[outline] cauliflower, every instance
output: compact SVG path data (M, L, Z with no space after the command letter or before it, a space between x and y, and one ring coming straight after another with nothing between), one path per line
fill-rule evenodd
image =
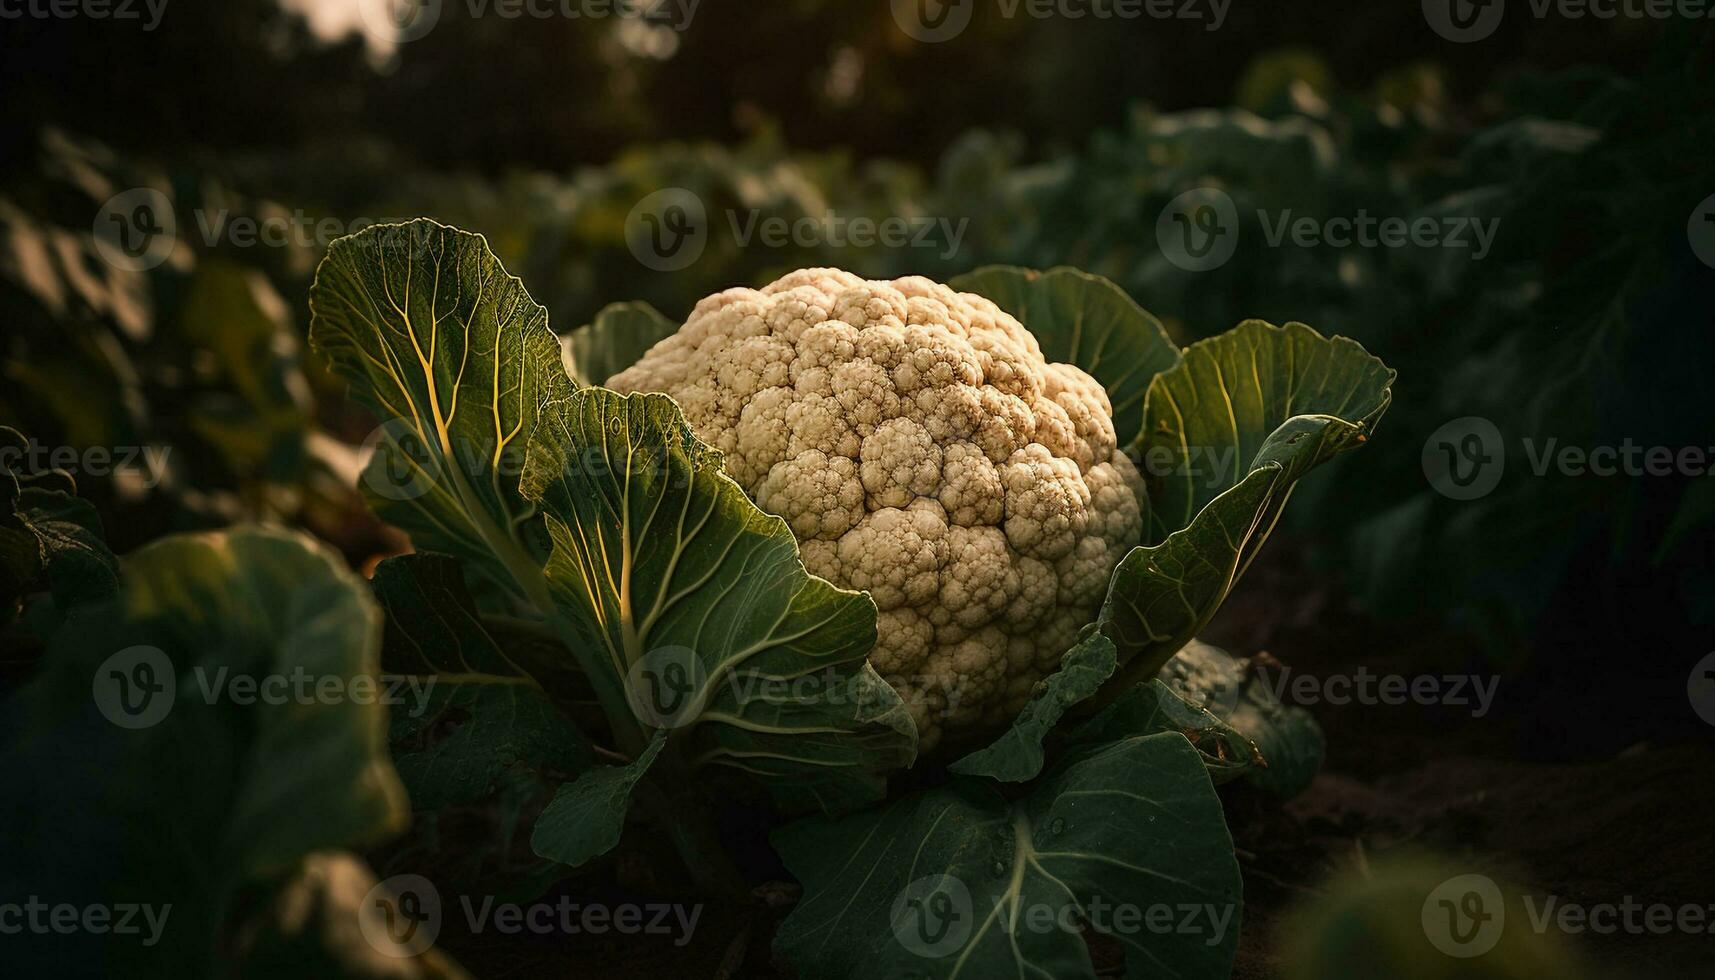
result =
M704 299L681 328L607 383L618 392L659 391L676 399L699 438L725 452L727 471L761 508L786 520L810 572L845 588L867 590L879 609L878 640L869 660L911 707L925 751L945 738L1004 725L1013 718L1099 610L1111 570L1141 536L1141 476L1117 446L1110 403L1103 387L1075 366L1047 363L1034 336L989 300L916 277L882 283L828 268L797 271L759 290L732 289Z

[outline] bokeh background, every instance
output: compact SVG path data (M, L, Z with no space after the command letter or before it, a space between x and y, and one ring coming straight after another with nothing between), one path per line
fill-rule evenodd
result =
M1685 18L1542 16L1516 2L1487 38L1456 44L1429 27L1425 3L1249 3L1177 5L1198 18L1007 18L980 1L966 30L942 44L914 40L886 0L700 0L687 26L662 17L505 17L481 3L447 0L425 36L397 42L364 17L366 0L167 0L154 27L140 0L138 20L22 15L0 22L0 375L0 418L50 447L170 447L163 473L80 477L119 552L166 532L257 518L307 526L366 568L402 542L371 519L351 486L371 425L304 348L309 280L333 230L425 214L484 234L566 333L612 301L645 300L678 318L702 295L813 264L944 278L985 264L1074 265L1115 279L1187 344L1254 316L1354 336L1400 372L1393 407L1370 446L1306 482L1277 541L1214 627L1215 640L1314 669L1468 673L1502 680L1495 712L1326 710L1330 773L1295 814L1236 823L1240 846L1275 879L1323 871L1364 835L1509 856L1521 876L1592 890L1652 873L1691 900L1709 849L1632 832L1659 806L1690 807L1680 780L1709 761L1710 728L1687 701L1687 674L1715 648L1715 478L1693 468L1633 477L1534 471L1524 445L1698 448L1715 460L1715 223L1699 222L1715 205L1715 22ZM1165 256L1155 231L1163 209L1187 189L1218 187L1246 215L1447 217L1497 223L1492 249L1277 247L1245 216L1234 257L1212 271L1188 272ZM969 221L958 249L741 244L725 227L725 216L858 217ZM661 272L627 246L638 203L666 187L690 190L715 216L706 250L688 268ZM1426 479L1423 460L1444 425L1474 416L1494 424L1507 458L1492 492L1455 500ZM154 265L133 269L97 244L116 197L146 188L165 196L176 228ZM1517 838L1510 824L1588 810L1600 787L1625 784L1630 807L1566 825L1551 849ZM1256 878L1256 922L1303 897ZM1273 962L1265 928L1250 937L1240 965ZM1512 793L1476 817L1460 807L1499 786ZM245 222L285 230L275 242L246 240Z

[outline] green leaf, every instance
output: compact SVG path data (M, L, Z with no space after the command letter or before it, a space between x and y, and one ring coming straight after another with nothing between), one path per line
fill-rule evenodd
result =
M1226 333L1186 348L1181 366L1158 376L1148 392L1143 430L1133 448L1150 485L1145 542L1159 542L1173 532L1187 528L1209 504L1265 466L1279 466L1287 486L1310 469L1363 443L1391 403L1391 386L1396 374L1354 341L1342 337L1326 338L1301 322L1278 327L1252 319Z
M1126 292L1109 280L1064 266L1046 272L1007 266L989 266L951 280L951 288L983 295L1011 314L1035 335L1049 363L1069 363L1084 370L1104 386L1112 403L1114 424L1120 446L1128 445L1140 431L1145 396L1155 376L1178 365L1181 354L1158 319L1140 307Z
M482 237L421 219L400 225L379 225L333 242L312 286L310 340L382 423L374 438L378 450L363 477L364 488L379 516L409 532L419 550L444 552L465 559L475 569L532 600L546 599L538 566L544 552L534 508L516 489L525 451L541 413L575 388L561 362L558 340L548 327L546 312L502 266Z
M42 957L43 971L12 963L24 973L89 973L70 964L101 965L113 975L212 976L223 932L240 889L288 876L311 853L373 845L405 826L406 800L385 753L386 713L375 698L381 619L363 584L334 553L298 534L247 527L222 533L164 538L127 558L121 596L74 611L56 635L41 672L0 713L0 776L12 802L0 810L0 838L33 842L0 865L0 893L53 895L55 902L171 904L170 918L152 946L133 935L39 937L18 953ZM346 696L325 695L324 683Z
M1201 753L1213 781L1218 785L1245 775L1253 775L1261 771L1263 758L1256 746L1237 729L1210 711L1203 702L1192 698L1160 680L1152 680L1129 690L1097 714L1067 733L1066 742L1072 746L1105 744L1127 738L1161 732L1175 732L1187 738Z
M632 790L649 769L667 741L665 730L657 730L641 755L624 766L602 766L590 769L572 783L562 785L538 819L531 840L532 847L538 855L572 867L577 867L611 850L620 840L629 810Z
M301 461L312 396L301 372L299 341L290 322L288 307L261 271L218 259L199 263L177 320L178 338L208 356L206 388L184 421L211 445L218 448L227 464L240 474L259 473L277 478L288 476Z
M757 509L720 467L719 454L697 440L673 400L660 394L623 395L586 387L561 404L536 433L524 476L525 491L542 502L554 548L546 573L572 648L592 651L591 679L618 687L640 728L671 728L692 768L716 766L756 777L788 809L815 807L836 810L880 799L888 772L910 764L915 755L915 729L900 699L864 659L875 640L876 612L868 594L844 591L806 573L786 523Z
M14 468L13 459L23 460L29 448L28 439L15 430L0 425L0 625L11 620L22 597L46 584L62 611L77 603L108 597L117 589L118 561L106 545L100 519L92 505L76 496L75 482L69 474L55 471L41 474L20 473Z
M1145 545L1131 551L1117 566L1099 621L1118 648L1123 669L1115 679L1122 690L1149 676L1206 625L1268 537L1297 480L1314 467L1363 443L1390 403L1393 372L1352 340L1325 338L1301 323L1278 327L1249 320L1230 332L1189 347L1180 366L1155 378L1147 399L1144 430L1132 449L1147 482Z
M645 302L611 304L599 311L592 323L566 336L562 341L565 366L571 377L581 384L598 386L637 362L656 343L675 333L680 326Z
M1237 940L1242 882L1218 800L1200 755L1178 734L1164 733L1116 742L1073 760L1021 799L1008 800L990 783L969 778L843 818L808 818L775 832L772 842L804 887L804 897L777 932L775 950L804 975L831 978L952 977L1094 977L1082 927L1113 936L1126 950L1127 976L1225 977L1231 967ZM1164 929L1160 917L1163 909L1175 910Z
M1282 797L1293 797L1308 787L1320 769L1325 753L1325 739L1311 712L1281 704L1262 673L1253 670L1250 660L1236 660L1219 647L1193 640L1162 667L1160 681L1187 700L1198 703L1255 746L1260 764L1244 774L1265 790Z
M426 704L400 705L390 714L394 762L417 810L481 802L518 776L527 776L546 787L585 770L594 761L588 743L516 657L520 646L504 647L477 611L455 558L430 554L391 558L378 565L371 584L387 616L382 664L389 670L432 685Z
M992 744L953 763L949 768L956 773L972 776L984 776L1005 782L1020 782L1031 779L1040 773L1046 760L1045 739L1069 708L1093 695L1117 668L1115 646L1101 632L1091 632L1066 654L1056 672L1044 680L1040 690L1014 721L1010 729Z
M1219 784L1245 774L1260 775L1264 759L1254 744L1234 727L1204 708L1204 698L1152 680L1127 691L1095 716L1061 730L1055 743L1061 752L1099 746L1129 738L1171 731L1185 736L1203 754L1212 778ZM1118 667L1114 646L1101 632L1092 632L1067 654L1057 672L1044 680L1038 693L999 740L948 767L958 774L987 777L1004 782L1022 782L1035 778L1044 768L1055 727L1072 707L1093 697ZM1319 754L1312 766L1321 764Z

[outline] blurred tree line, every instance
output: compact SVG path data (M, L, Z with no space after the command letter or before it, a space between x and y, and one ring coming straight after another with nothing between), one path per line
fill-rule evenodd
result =
M1081 145L1092 130L1113 125L1140 99L1166 111L1228 104L1245 68L1262 52L1287 46L1313 50L1341 86L1365 86L1407 64L1430 61L1442 66L1453 104L1468 105L1503 72L1597 63L1624 70L1642 64L1656 25L1647 21L1512 17L1480 44L1450 45L1426 28L1420 4L1345 0L1301 5L1175 0L1174 7L1196 17L1118 19L1004 16L999 0L978 0L968 29L948 43L920 44L899 29L888 0L700 0L685 32L616 19L505 17L475 0L443 0L435 29L380 56L356 34L329 43L276 0L168 0L157 27L146 32L136 20L19 17L5 21L0 61L6 89L0 116L13 148L18 134L64 122L132 154L176 154L188 148L261 151L379 139L419 164L492 173L606 161L627 144L665 139L733 141L774 123L789 146L813 150L839 148L923 163L934 161L957 135L975 126L1019 132L1039 152ZM378 7L387 0L301 0Z

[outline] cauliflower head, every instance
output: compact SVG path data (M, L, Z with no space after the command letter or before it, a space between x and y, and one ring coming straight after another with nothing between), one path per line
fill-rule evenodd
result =
M842 587L869 591L879 609L878 640L869 661L899 692L915 717L924 751L961 734L1008 724L1098 611L1113 568L1141 536L1141 477L1117 445L1109 400L1102 386L1076 366L1046 362L1034 335L987 299L917 277L871 282L841 270L808 268L759 289L730 289L702 300L681 328L607 383L615 391L661 391L676 399L699 438L724 452L727 471L759 506L789 523L808 571Z

